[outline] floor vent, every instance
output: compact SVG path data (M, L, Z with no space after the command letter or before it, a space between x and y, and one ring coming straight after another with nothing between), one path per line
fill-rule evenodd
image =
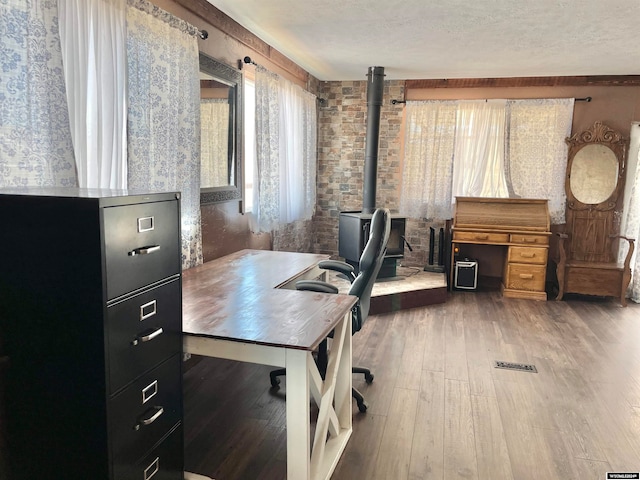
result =
M536 368L535 365L507 362L499 361L495 361L495 368L499 368L513 370L523 371L535 373L539 373Z

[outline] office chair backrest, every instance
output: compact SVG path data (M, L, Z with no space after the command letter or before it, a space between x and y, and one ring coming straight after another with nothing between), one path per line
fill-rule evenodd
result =
M383 262L390 233L391 223L391 215L388 209L376 209L372 217L369 234L369 238L360 257L359 266L359 272L356 278L351 285L349 294L359 297L359 301L354 312L353 318L352 333L359 331L367 317L369 312L371 292L374 284Z

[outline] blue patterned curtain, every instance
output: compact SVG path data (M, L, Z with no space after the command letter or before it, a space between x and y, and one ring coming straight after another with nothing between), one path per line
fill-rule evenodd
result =
M58 12L56 0L0 0L0 187L21 186L76 186L76 175L62 67L62 61L58 29Z
M182 242L182 264L185 269L203 263L200 220L200 96L198 46L190 25L174 17L162 19L157 17L167 13L142 0L130 0L127 10L128 100L128 188L181 192Z

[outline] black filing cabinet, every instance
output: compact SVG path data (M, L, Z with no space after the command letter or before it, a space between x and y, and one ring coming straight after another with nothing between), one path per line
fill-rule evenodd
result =
M183 480L181 255L179 194L123 191L45 188L20 190L0 189L0 342L4 359L4 400L8 480L56 479L73 480Z

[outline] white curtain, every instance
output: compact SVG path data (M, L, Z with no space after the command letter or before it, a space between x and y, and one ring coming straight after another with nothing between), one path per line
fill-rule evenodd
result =
M629 188L625 188L625 193L629 193L629 200L624 202L627 208L622 212L624 217L622 223L621 235L635 239L635 248L631 263L632 277L628 292L629 298L635 302L640 303L640 256L638 253L640 238L640 149L634 149L629 152L637 157L628 160L627 165L635 167L627 172L626 182L629 183ZM632 124L631 129L632 143L637 141L638 132L640 128L637 124ZM627 248L620 248L618 261L623 262L627 253ZM620 245L626 245L627 241L621 241Z
M290 223L311 218L315 204L316 151L316 97L303 89L283 78L268 71L261 67L257 67L255 84L256 98L256 167L254 171L254 195L252 228L257 231L272 231Z
M508 197L508 193L504 165L506 109L506 100L489 100L487 101L469 101L459 102L457 115L452 186L452 202L457 196L478 197Z
M128 98L128 160L129 164L128 181L129 189L145 189L181 192L182 254L182 264L185 269L202 263L202 249L200 219L200 98L198 49L194 28L176 17L166 15L164 19L156 18L163 13L145 0L128 0L127 16Z
M126 31L125 0L58 0L60 16L60 35L70 122L79 186L83 188L101 188L124 189L127 185L126 148Z
M424 102L406 101L406 132L404 146L404 155L402 189L400 212L411 218L442 219L451 217L453 153L455 142L457 101L430 101Z
M512 100L508 101L508 134L507 167L513 195L523 198L540 198L547 199L552 224L561 224L565 222L566 199L565 190L565 178L568 150L565 139L571 135L574 105L574 98L565 98L561 99L546 99Z
M25 186L61 186L68 187L77 185L62 66L62 60L58 30L58 9L56 3L31 0L0 1L0 187Z
M400 212L411 218L422 218L436 221L452 217L454 196L548 198L552 223L563 223L565 203L564 180L567 158L567 147L564 140L570 134L573 111L573 99L541 99L543 100L421 101L406 102L405 154L400 205Z
M229 103L227 99L202 99L200 104L201 114L201 186L208 187L225 186L230 184L228 159Z

